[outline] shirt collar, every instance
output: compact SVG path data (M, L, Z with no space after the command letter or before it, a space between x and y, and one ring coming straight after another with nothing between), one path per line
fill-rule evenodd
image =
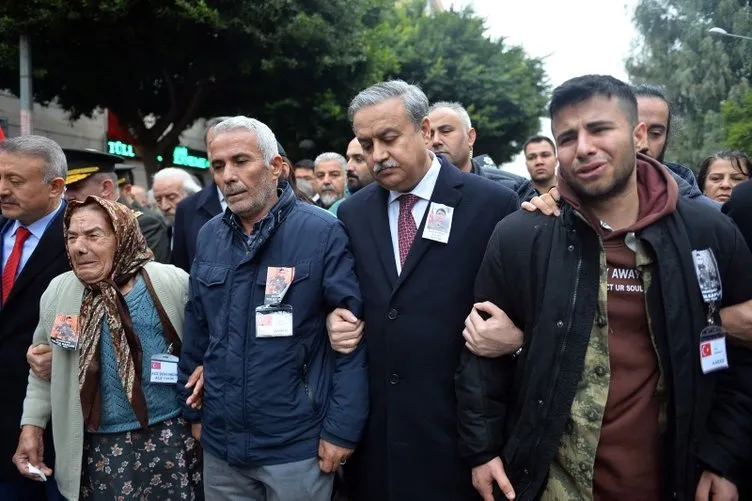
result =
M216 188L218 196L220 203L221 204L225 202L225 198L221 189L217 186Z
M49 224L58 213L63 205L62 199L58 204L57 208L45 216L39 219L30 225L26 226L29 231L37 240L41 240L44 233ZM17 231L22 225L17 219L10 228L9 237L14 239Z
M429 151L428 152L432 159L431 166L419 183L409 193L417 196L421 199L428 201L430 201L441 167L441 165L437 157L434 153ZM389 196L389 203L390 203L398 199L403 193L395 191L390 191Z

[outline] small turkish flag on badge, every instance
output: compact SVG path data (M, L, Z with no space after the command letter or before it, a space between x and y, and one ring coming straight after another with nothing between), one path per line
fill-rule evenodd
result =
M151 367L152 369L156 369L157 370L161 369L161 362L152 362Z
M701 343L701 356L703 357L707 357L712 355L711 342Z

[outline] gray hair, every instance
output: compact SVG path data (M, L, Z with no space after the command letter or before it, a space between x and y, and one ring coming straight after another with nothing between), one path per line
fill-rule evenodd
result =
M337 161L341 166L344 173L347 169L347 161L344 156L338 153L334 152L325 152L318 155L314 161L314 170L321 163L331 161Z
M228 116L220 116L218 117L214 117L209 119L205 122L204 139L205 144L209 131L223 121L224 121L232 117Z
M182 182L182 186L187 196L201 191L201 187L189 173L182 169L174 167L168 167L160 170L152 177L154 182L161 180L178 179Z
M459 116L465 128L465 132L469 131L472 126L470 117L467 111L460 102L454 102L443 101L432 104L429 110L429 114L438 109L443 108L450 109L456 112Z
M66 157L61 147L54 141L45 137L36 135L29 135L6 139L0 146L0 151L10 153L15 155L39 158L44 159L43 174L43 182L48 183L56 178L66 178L68 169Z
M352 101L348 110L348 118L352 124L356 113L362 109L380 104L388 100L395 98L400 98L410 118L416 129L419 129L424 118L428 115L429 103L428 98L418 86L409 84L401 80L391 80L374 85L360 92Z
M270 165L273 159L278 153L277 141L275 136L271 129L265 124L255 119L244 116L235 116L222 121L216 125L215 130L216 134L238 130L246 130L254 133L265 164Z

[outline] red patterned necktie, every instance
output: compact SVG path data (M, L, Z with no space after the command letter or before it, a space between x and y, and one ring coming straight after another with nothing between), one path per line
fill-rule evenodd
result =
M398 237L400 261L402 267L403 266L417 232L417 227L414 218L412 214L412 210L415 205L420 199L418 196L411 194L405 194L399 197Z
M15 242L11 253L9 256L2 274L2 303L4 305L14 284L19 265L21 260L23 249L23 244L30 235L29 230L25 227L21 226L16 230Z

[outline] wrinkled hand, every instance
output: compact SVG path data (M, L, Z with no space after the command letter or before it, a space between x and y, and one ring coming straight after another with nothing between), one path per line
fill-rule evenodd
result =
M521 204L521 208L527 211L532 212L539 211L546 215L553 215L558 217L560 213L558 206L558 202L560 201L560 194L557 188L553 187L546 193L535 197L529 202L524 202Z
M29 463L38 468L48 477L52 475L52 470L43 463L44 451L43 434L44 430L38 427L29 425L25 425L22 429L19 439L18 447L12 459L19 472L24 476L33 480L42 482L42 480L38 477L29 473L28 467Z
M493 484L496 482L508 500L515 498L515 492L505 472L501 459L497 457L483 465L473 468L472 473L472 482L474 487L481 495L484 501L494 501L493 492Z
M738 501L739 497L736 485L724 478L708 471L704 471L700 479L696 492L695 501Z
M193 387L193 391L186 401L187 405L194 409L201 409L203 401L203 387L204 383L203 372L203 365L198 365L190 377L185 386L187 388Z
M194 439L200 442L201 436L201 424L202 423L198 422L196 423L192 423L191 426L191 433Z
M32 371L36 376L45 381L50 381L51 377L52 350L50 346L46 344L41 344L34 346L30 346L27 352L26 357Z
M523 344L523 332L517 328L505 313L493 303L487 301L482 303L476 303L465 321L465 328L462 333L466 343L466 347L475 355L491 358L513 353ZM491 315L487 320L483 320L479 312L483 312Z
M326 474L330 474L336 472L339 467L344 464L347 459L352 454L353 450L337 446L326 441L327 440L320 439L318 452L319 462L319 467L322 472Z
M357 347L362 339L365 323L348 310L343 308L337 308L328 315L326 323L330 341L332 348L339 353L346 354L352 353Z

